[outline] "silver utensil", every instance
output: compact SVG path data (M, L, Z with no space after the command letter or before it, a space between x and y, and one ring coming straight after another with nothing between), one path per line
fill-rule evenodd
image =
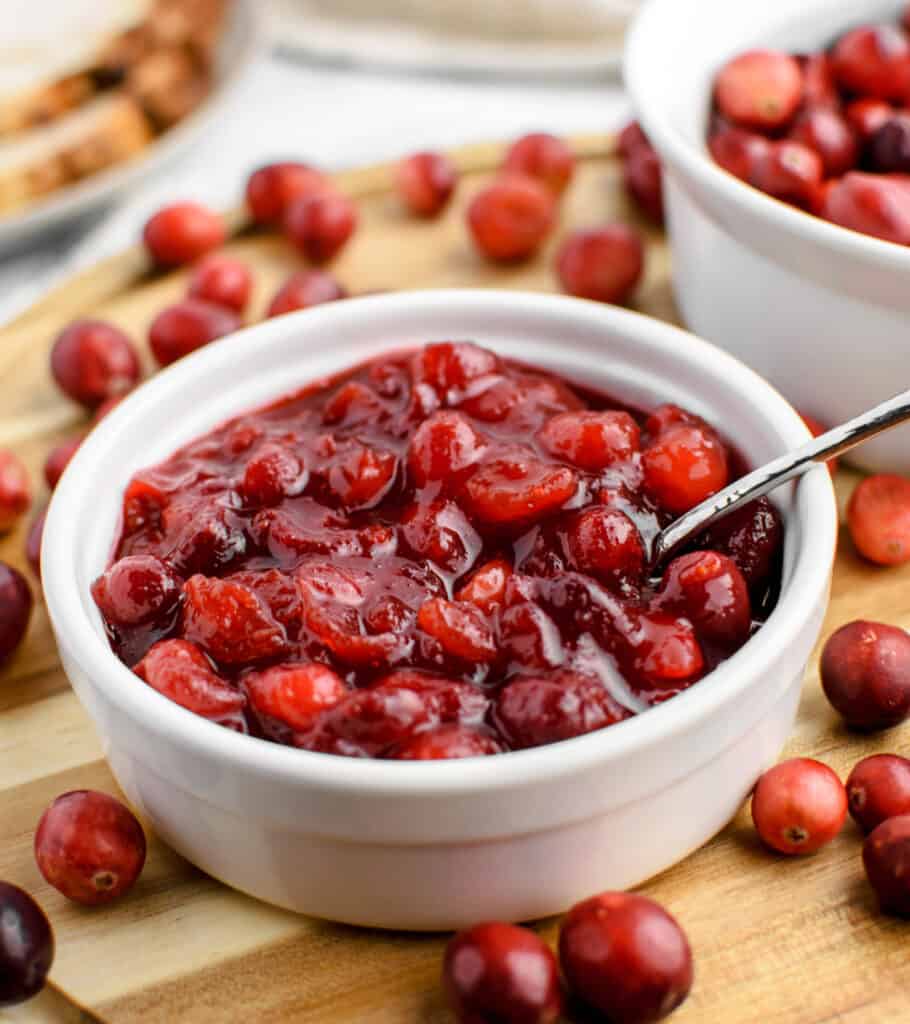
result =
M651 567L656 570L678 549L717 520L793 478L883 432L910 419L910 391L905 391L847 422L830 430L797 449L786 453L756 469L690 510L657 534L652 544Z

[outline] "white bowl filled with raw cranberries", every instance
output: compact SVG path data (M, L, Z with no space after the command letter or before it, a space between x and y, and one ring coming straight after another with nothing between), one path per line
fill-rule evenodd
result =
M664 166L667 221L674 257L674 286L681 310L690 329L732 351L776 385L797 407L826 423L840 423L900 389L905 378L905 332L910 303L910 20L905 2L881 0L860 4L846 0L770 0L761 4L731 4L721 0L656 0L645 6L629 38L625 75L642 126ZM910 430L905 428L857 449L851 460L864 469L910 471Z

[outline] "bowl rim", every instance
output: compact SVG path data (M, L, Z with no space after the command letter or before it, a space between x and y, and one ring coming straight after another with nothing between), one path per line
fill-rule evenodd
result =
M187 711L139 681L118 658L85 609L75 566L80 527L94 496L79 487L80 472L105 455L105 446L128 420L168 401L186 385L231 364L234 351L302 333L327 335L339 323L372 322L380 332L385 321L461 311L497 318L507 309L543 318L558 316L586 325L594 332L624 334L654 351L687 349L687 359L722 368L725 380L764 411L766 419L796 445L810 436L798 414L768 382L724 351L671 324L629 310L562 296L487 289L442 289L358 297L267 320L187 356L142 385L111 412L83 442L57 486L48 508L40 555L46 605L58 642L98 691L143 730L245 772L337 792L413 796L465 794L479 789L498 790L571 775L616 759L692 727L757 682L782 648L794 642L827 591L837 540L837 514L830 474L821 466L801 478L795 507L800 539L790 579L767 623L736 653L695 686L667 702L603 730L545 746L487 757L437 762L404 762L340 757L283 746L236 733ZM225 420L244 411L225 411Z
M659 102L655 76L652 71L655 63L651 50L652 40L666 34L667 12L685 9L690 30L696 31L699 19L706 20L710 15L709 5L697 0L645 0L627 33L623 63L623 80L643 129L663 159L708 190L734 205L747 208L755 216L765 219L775 228L795 235L846 258L857 259L875 268L910 272L910 247L847 228L792 206L766 194L743 181L721 167L713 160L706 146L690 142L678 132Z

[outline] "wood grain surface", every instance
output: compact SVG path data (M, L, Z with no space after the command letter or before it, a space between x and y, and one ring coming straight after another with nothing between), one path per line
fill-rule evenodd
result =
M151 836L148 864L134 891L117 906L91 910L72 905L42 881L31 854L32 834L42 810L59 793L84 786L117 792L93 730L60 668L46 616L39 600L25 645L0 676L0 876L31 890L50 915L58 938L52 988L27 1005L0 1013L0 1021L219 1024L286 1021L324 1024L445 1024L450 1021L437 981L445 937L382 933L317 922L255 902L207 878ZM910 1021L910 924L880 916L861 872L859 834L850 823L831 846L811 858L786 860L760 848L745 809L722 834L697 853L643 888L675 913L687 931L695 952L696 980L691 997L672 1019L679 1024L884 1024ZM153 313L185 290L186 274L153 275L137 248L71 281L0 333L0 442L25 458L39 491L43 458L56 441L87 426L81 411L60 396L48 375L47 353L56 332L75 315L95 314L121 325L142 345ZM339 174L339 184L361 204L361 229L334 269L350 291L460 285L555 290L551 264L556 237L536 262L499 270L480 261L469 243L461 216L465 202L502 156L501 146L476 146L455 155L466 173L453 208L439 221L423 222L406 217L391 193L388 166ZM561 229L618 219L639 223L649 236L648 271L634 305L653 315L673 319L668 256L661 236L640 222L624 200L610 138L575 139L582 167L563 205ZM878 570L859 561L846 534L842 539L825 632L859 615L910 626L910 569ZM819 691L816 656L808 669L799 718L787 752L818 756L844 776L859 757L885 750L910 754L910 731L904 727L867 739L845 733ZM258 275L253 320L298 259L283 240L248 232L239 213L229 250L252 263ZM23 568L24 526L0 541L0 557ZM837 480L842 500L856 480L848 471ZM540 923L542 935L555 941L557 921Z

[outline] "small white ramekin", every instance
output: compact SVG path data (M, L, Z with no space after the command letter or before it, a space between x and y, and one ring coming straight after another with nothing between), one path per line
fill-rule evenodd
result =
M832 426L909 387L910 249L854 232L797 210L750 187L715 165L705 145L713 77L726 60L745 49L768 45L794 52L818 51L859 21L896 20L905 4L899 0L765 0L761 3L721 0L648 0L628 34L624 73L634 106L665 167L665 196L677 301L687 324L694 331L732 352L775 384L801 410ZM910 428L904 426L863 446L848 456L856 465L875 471L910 472Z
M760 462L807 438L799 418L775 390L733 358L674 327L619 309L561 297L491 291L436 291L347 300L268 321L182 360L140 388L89 434L57 487L47 518L42 555L44 589L64 668L97 727L114 775L165 841L209 874L262 899L309 914L357 924L414 929L454 928L483 918L530 919L554 913L598 889L631 887L682 858L728 822L760 773L779 753L793 722L805 666L821 626L835 547L836 516L830 477L822 467L778 495L787 525L782 596L767 624L737 654L683 696L606 730L552 746L468 761L403 763L349 759L286 748L234 733L186 712L138 680L113 656L88 588L109 558L118 524L122 491L131 474L224 420L292 389L381 352L454 337L474 339L507 355L554 369L645 406L664 400L680 402L714 422L751 462Z

